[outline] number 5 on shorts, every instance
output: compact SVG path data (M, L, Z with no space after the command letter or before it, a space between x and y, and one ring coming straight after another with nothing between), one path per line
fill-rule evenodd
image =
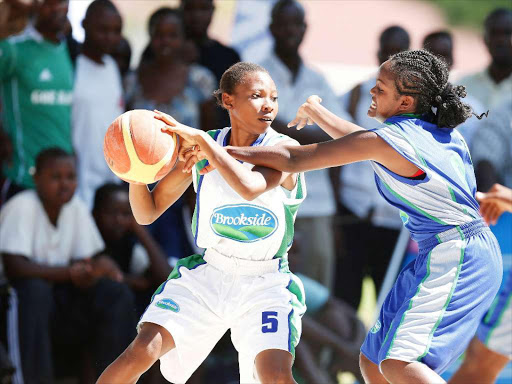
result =
M278 328L278 318L277 320L278 313L273 311L269 311L265 312L262 312L262 333L273 333L277 332Z

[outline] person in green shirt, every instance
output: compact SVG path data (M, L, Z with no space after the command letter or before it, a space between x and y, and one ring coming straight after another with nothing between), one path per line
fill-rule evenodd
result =
M72 153L71 130L71 108L73 84L73 70L65 40L61 40L67 19L68 0L43 0L40 5L36 8L33 23L20 34L0 41L0 85L3 108L2 116L4 129L9 137L13 149L11 161L3 168L2 173L9 183L8 197L21 189L34 188L34 183L31 174L33 170L36 154L49 147L58 147L69 153Z

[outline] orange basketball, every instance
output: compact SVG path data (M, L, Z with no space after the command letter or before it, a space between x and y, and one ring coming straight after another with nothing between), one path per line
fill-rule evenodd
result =
M105 160L112 172L122 179L130 183L145 184L151 184L163 178L176 164L178 153L177 148L178 144L177 137L174 133L170 135L161 131L166 124L154 118L154 113L147 110L131 110L119 116L109 127L105 135L103 148Z

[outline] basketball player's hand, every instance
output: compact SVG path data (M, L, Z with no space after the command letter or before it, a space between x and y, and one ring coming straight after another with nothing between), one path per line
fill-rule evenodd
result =
M505 211L512 212L512 189L511 189L499 184L494 184L487 193L477 192L476 194L476 198L480 203L480 212L486 222L490 224L494 225Z
M184 161L185 163L183 167L183 172L190 173L195 164L205 159L206 159L206 154L201 150L199 145L194 145L193 147L183 150L180 149L179 157L180 161Z
M323 100L319 96L313 95L307 98L305 103L300 106L297 112L295 119L288 123L287 126L290 128L296 126L297 131L301 129L306 125L313 125L314 123L312 119L308 115L306 109L309 104L319 103Z

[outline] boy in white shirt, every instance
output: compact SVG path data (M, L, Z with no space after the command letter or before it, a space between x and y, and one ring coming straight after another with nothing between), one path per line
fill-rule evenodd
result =
M116 265L108 258L99 254L105 247L91 215L84 204L78 199L73 197L76 187L75 158L57 147L42 151L37 157L34 178L36 189L21 192L7 202L0 213L0 253L3 260L5 272L18 297L19 337L22 369L25 383L54 382L52 348L65 347L66 364L74 364L86 361L78 351L89 350L94 359L95 367L101 371L130 341L134 331L133 297L128 287L120 281L124 278Z

